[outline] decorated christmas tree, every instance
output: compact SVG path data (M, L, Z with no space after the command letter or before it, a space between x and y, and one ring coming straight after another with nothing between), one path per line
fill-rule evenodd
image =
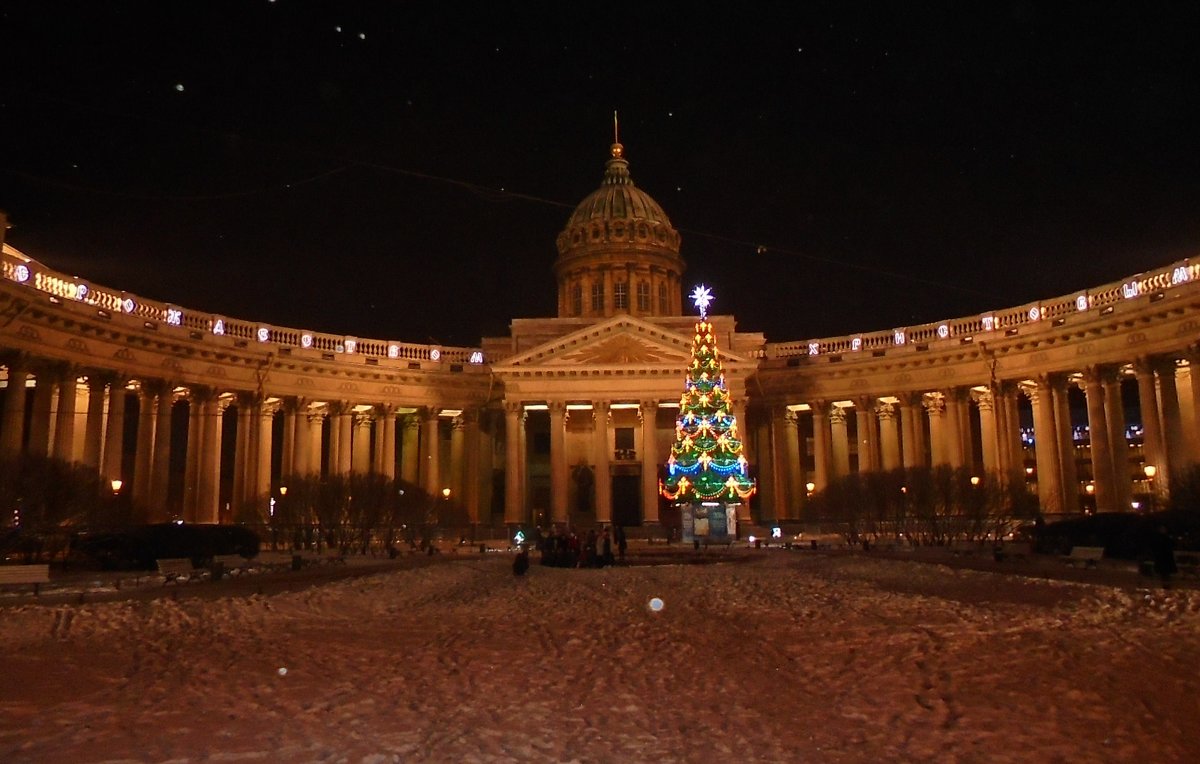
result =
M707 319L707 309L713 298L710 291L702 285L693 290L692 298L700 312L700 317L695 324L692 353L676 426L676 438L667 463L667 476L660 484L660 494L679 504L709 502L736 504L753 496L756 482L748 476L748 464L744 454L718 354L712 325Z

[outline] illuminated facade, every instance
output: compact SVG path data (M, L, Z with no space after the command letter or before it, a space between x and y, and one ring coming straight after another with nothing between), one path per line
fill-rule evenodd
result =
M82 462L124 485L147 520L229 521L232 506L266 507L291 475L371 472L409 480L438 496L447 488L473 521L485 524L593 522L654 525L662 521L659 479L673 442L682 379L690 359L694 317L683 315L680 237L659 205L633 185L621 146L614 145L601 187L580 204L557 239L558 316L514 320L509 336L483 339L477 348L440 347L259 324L153 301L56 272L5 243L0 261L0 357L5 382L0 411L0 457L27 451ZM944 464L1003 474L1029 482L1047 513L1128 508L1136 498L1200 459L1200 387L1190 374L1200 355L1200 264L1183 261L1126 280L1027 305L927 325L797 342L769 342L759 333L738 332L733 316L709 315L734 412L757 483L756 519L803 519L806 495L847 472ZM1127 438L1130 411L1142 425L1139 438ZM1154 486L1143 476L1146 465L1155 466Z

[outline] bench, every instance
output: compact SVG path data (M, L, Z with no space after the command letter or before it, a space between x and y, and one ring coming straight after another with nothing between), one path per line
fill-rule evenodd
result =
M49 583L49 564L27 564L25 565L8 565L0 566L0 586L21 585L33 584L35 597L39 594L40 584Z
M260 551L256 557L248 561L257 570L269 571L282 570L290 570L293 566L293 558L300 553L288 550L286 551Z
M1065 562L1073 567L1081 566L1091 568L1097 567L1099 561L1103 559L1104 553L1104 547L1095 547L1073 546L1070 554L1062 557Z
M949 550L953 556L973 556L983 548L979 542L971 541L955 541L950 544Z
M205 571L194 569L190 558L163 558L156 561L158 573L163 576L163 585L170 583L179 583L183 581L201 580L205 576Z

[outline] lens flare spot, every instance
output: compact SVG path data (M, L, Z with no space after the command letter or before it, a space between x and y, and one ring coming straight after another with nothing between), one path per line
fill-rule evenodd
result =
M648 606L650 610L654 612L658 612L662 611L664 607L664 603L662 599L657 597L654 597L649 600Z

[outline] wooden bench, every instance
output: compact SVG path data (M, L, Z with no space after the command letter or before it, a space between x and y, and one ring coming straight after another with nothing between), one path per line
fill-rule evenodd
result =
M284 551L260 551L256 557L248 561L254 565L254 570L266 571L289 570L293 567L293 558L300 553L285 549Z
M158 573L163 576L163 585L170 583L178 583L182 580L188 582L195 580L200 580L204 577L205 571L194 569L190 558L165 558L156 560Z
M1099 561L1103 559L1104 553L1104 547L1095 547L1073 546L1070 555L1066 555L1062 558L1065 562L1073 567L1081 566L1091 568L1097 567Z
M49 583L49 564L27 564L25 565L10 565L0 566L0 586L33 585L35 597L39 594L40 584Z

